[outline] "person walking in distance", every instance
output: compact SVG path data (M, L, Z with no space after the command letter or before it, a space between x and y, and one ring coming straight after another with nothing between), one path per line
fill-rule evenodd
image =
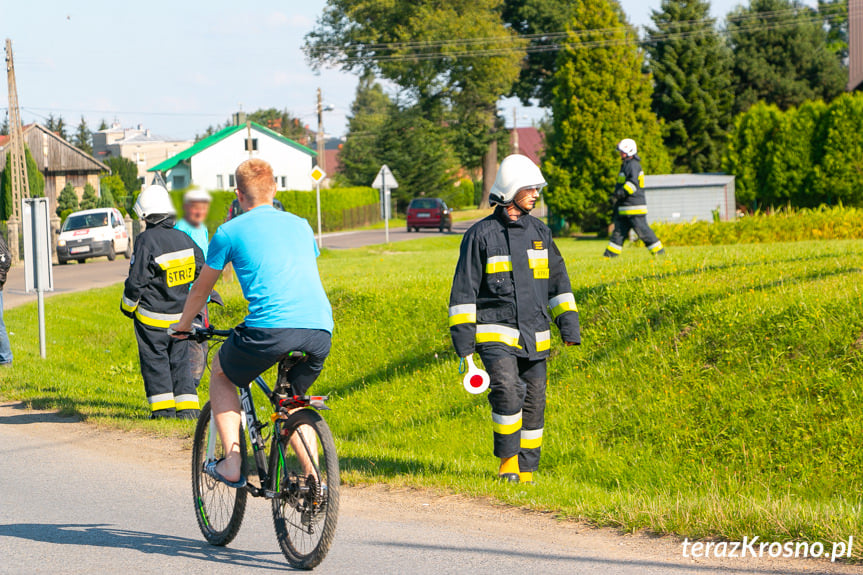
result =
M188 235L202 251L205 261L208 253L209 236L208 229L205 222L208 215L212 199L210 193L204 190L196 189L191 189L184 194L183 203L183 217L178 220L174 227ZM207 341L201 342L189 340L189 358L192 377L197 388L203 375L206 365L209 346ZM207 303L193 322L195 327L209 327L209 316ZM214 291L211 297L218 295Z
M490 202L496 206L494 213L472 226L464 236L453 281L449 305L449 327L456 352L461 359L478 352L490 378L488 401L491 405L494 453L500 460L498 475L503 481L531 483L539 465L544 429L547 376L546 362L551 348L550 319L555 322L566 345L578 345L581 341L578 312L565 264L548 227L530 214L546 182L538 167L525 155L510 155L502 161L490 194Z
M13 358L10 342L3 318L3 289L5 285L8 272L12 264L12 255L1 234L0 237L0 367L11 367Z
M622 163L613 195L614 203L613 231L608 245L603 255L608 259L621 255L623 244L633 229L652 255L659 255L665 253L661 242L647 223L647 207L644 189L644 173L641 167L641 160L638 155L636 142L630 138L618 142L617 149L622 159Z
M192 283L198 275L204 263L202 251L188 235L174 228L175 209L166 189L156 184L142 191L133 209L148 228L136 239L121 303L121 311L134 320L141 370L152 419L169 418L196 419L199 414L199 402L189 363L189 341L177 341L168 334L167 328L180 319Z

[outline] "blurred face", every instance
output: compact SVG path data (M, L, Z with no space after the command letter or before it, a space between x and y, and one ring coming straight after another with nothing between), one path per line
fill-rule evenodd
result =
M189 223L195 226L199 226L205 222L209 209L209 202L199 201L194 202L188 202L184 204L184 219Z
M628 158L627 154L623 153L624 152L619 152L621 159L624 160Z

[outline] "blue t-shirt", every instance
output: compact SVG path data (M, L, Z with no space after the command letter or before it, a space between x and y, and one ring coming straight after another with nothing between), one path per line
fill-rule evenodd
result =
M239 217L221 225L213 237L206 263L211 269L222 270L228 262L232 263L244 295L248 302L249 312L245 320L247 326L259 328L300 328L333 331L332 309L321 282L316 260L319 253L312 229L306 221L290 213L278 211L271 206L259 206Z
M180 218L176 223L174 227L190 236L191 238L198 246L202 250L204 258L206 259L208 255L208 247L209 241L207 225L201 225L196 228L184 219Z

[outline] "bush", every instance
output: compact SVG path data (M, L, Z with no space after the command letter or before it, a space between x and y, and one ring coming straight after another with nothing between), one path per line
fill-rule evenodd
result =
M62 215L65 213L67 215L79 209L79 203L77 195L71 183L66 183L59 196L57 203L56 213L64 220L66 216Z
M463 179L458 181L444 192L440 196L450 208L457 209L472 205L478 205L474 201L474 184L472 180L468 179Z
M675 246L690 245L713 245L751 243L762 243L811 240L815 239L838 240L863 238L863 209L850 207L837 206L812 209L788 210L771 214L759 213L731 222L708 223L703 221L673 224L655 224L651 226L665 245Z
M85 184L84 190L80 204L80 208L83 210L93 209L98 207L99 203L99 199L93 186L89 182Z
M821 101L807 102L799 107L781 111L776 106L759 103L737 118L728 144L723 169L737 177L736 188L738 203L756 208L788 204L795 207L812 207L837 204L863 206L863 156L859 153L863 143L863 94L846 94L827 104Z
M325 188L321 190L322 224L324 231L334 231L357 225L372 223L379 220L379 191L368 187ZM286 210L304 218L316 229L317 223L315 191L279 191L275 197L283 204ZM235 192L225 191L211 191L212 201L206 224L211 234L225 221L231 204L236 197ZM179 213L182 213L182 198L185 190L171 191L172 198Z

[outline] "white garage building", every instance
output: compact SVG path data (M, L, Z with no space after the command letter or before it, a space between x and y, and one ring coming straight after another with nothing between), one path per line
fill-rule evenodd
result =
M235 188L234 173L238 165L249 158L260 158L272 164L278 190L313 190L313 183L310 175L317 152L254 122L227 127L195 144L176 155L147 170L158 173L170 189L179 189L194 186L207 190L231 190Z
M645 191L648 207L648 221L653 222L680 223L696 220L713 221L714 213L718 213L720 221L734 220L736 216L735 177L727 175L699 174L676 174L672 175L653 175L645 176Z

